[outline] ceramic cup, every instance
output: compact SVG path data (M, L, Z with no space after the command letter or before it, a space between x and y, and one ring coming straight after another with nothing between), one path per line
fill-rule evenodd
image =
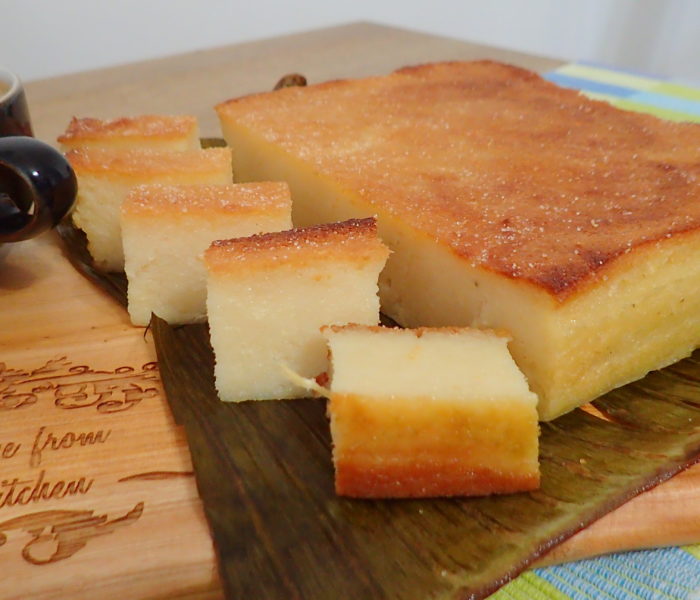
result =
M28 108L24 91L19 78L9 71L0 67L0 243L19 241L33 237L55 225L69 212L73 205L77 189L75 176L69 164L59 152L47 144L33 138Z

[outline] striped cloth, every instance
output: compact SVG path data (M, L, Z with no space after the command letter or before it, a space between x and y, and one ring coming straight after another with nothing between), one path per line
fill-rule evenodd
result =
M547 79L561 86L580 90L594 98L607 101L622 109L651 113L659 117L671 120L700 122L700 89L624 71L613 70L585 63L574 63L565 65L545 75Z
M621 553L550 567L535 569L525 573L491 596L489 600L700 600L700 544L678 548L668 548ZM546 74L545 78L559 85L580 90L594 98L608 101L614 105L624 109L650 113L671 120L700 122L700 89L693 88L629 72L616 70L585 63L566 64L552 72Z
M669 548L621 553L550 567L536 569L525 573L493 594L489 600L654 600L700 600L700 545L681 548Z

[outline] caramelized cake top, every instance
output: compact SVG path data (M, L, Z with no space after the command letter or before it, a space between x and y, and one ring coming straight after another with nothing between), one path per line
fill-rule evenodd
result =
M126 117L109 120L104 120L93 118L72 118L65 132L58 139L59 143L71 146L86 142L114 138L149 138L172 139L197 133L198 128L197 119L193 116L144 115L133 117Z
M389 213L440 242L471 264L535 284L561 302L602 274L615 258L654 242L700 229L700 125L666 122L652 116L624 111L551 84L532 72L494 61L437 63L405 68L385 77L335 81L307 87L293 87L228 101L216 107L223 123L235 123L307 162L322 176L332 178L367 201L380 214Z
M79 148L66 152L66 157L77 173L108 174L112 176L128 178L139 178L145 176L156 176L166 173L207 173L231 170L231 150L227 148L213 148L201 150L181 151L164 151L138 150L116 151L107 149Z
M217 220L217 215L237 213L278 213L282 211L291 212L291 199L288 185L284 182L258 182L253 183L222 185L194 184L166 185L157 183L137 186L131 189L122 206L122 212L131 216L151 216L155 217L198 214Z
M283 231L255 235L248 237L216 241L205 251L205 261L210 272L223 273L246 271L261 268L265 269L288 265L300 267L320 261L339 261L338 268L347 268L348 263L354 264L360 267L371 261L385 261L389 252L377 235L376 221L373 217Z

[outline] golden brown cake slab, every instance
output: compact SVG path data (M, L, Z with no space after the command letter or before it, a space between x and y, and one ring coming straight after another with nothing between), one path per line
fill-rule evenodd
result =
M505 328L513 333L512 354L540 399L540 417L550 419L605 392L688 355L700 343L700 191L700 126L666 122L651 116L623 111L555 86L527 70L488 61L439 63L406 68L384 77L337 81L233 99L217 106L225 138L234 150L234 171L239 179L279 179L288 181L292 190L294 223L300 225L377 214L380 234L393 251L380 282L382 309L403 325L474 325Z

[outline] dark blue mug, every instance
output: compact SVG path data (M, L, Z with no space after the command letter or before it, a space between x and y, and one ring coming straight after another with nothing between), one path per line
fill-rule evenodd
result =
M62 154L47 144L33 138L28 108L23 88L17 76L0 67L0 242L13 242L28 239L56 225L72 209L77 189L75 174Z

